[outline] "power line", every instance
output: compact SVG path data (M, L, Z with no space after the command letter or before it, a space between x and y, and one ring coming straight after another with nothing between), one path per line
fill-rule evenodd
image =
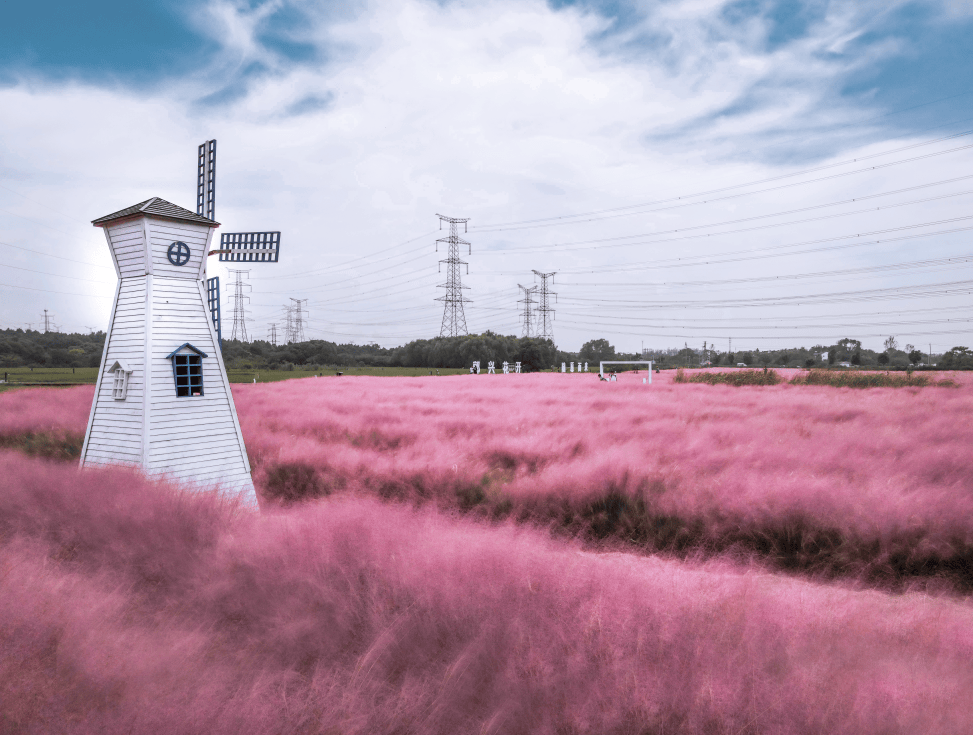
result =
M973 194L973 189L882 206L854 210L789 221L729 230L713 233L702 233L664 240L654 239L659 236L703 230L790 214L819 207L814 207L713 223L631 235L578 241L533 248L519 249L521 253L547 252L554 251L559 252L597 249L607 247L620 247L703 237L712 237L808 223L892 209ZM617 242L621 240L638 240L635 242ZM946 221L971 218L964 217ZM652 238L647 240L641 240L637 238ZM506 248L495 248L500 251Z
M630 210L705 196L781 180L864 161L966 136L973 134L973 129L963 132L901 147L887 151L762 179L674 197L621 207L598 210L571 215L564 215L553 217L483 225L473 228L480 232L517 229L580 223L563 221L569 219L590 218L584 221L642 213ZM793 183L754 192L748 192L734 196L745 196L827 180L879 169L971 148L971 144L866 168L811 180ZM710 203L714 200L691 203L692 205ZM597 215L608 215L601 218Z
M813 303L842 303L875 300L886 298L911 298L958 293L973 294L973 279L949 282L819 294L810 294L742 299L660 301L638 301L634 300L574 297L572 301L591 303L611 304L619 308L706 308L717 307L778 306L790 304L801 306ZM914 293L908 293L911 289Z
M911 269L961 265L973 263L973 255L958 256L848 269L796 274L710 280L649 282L635 283L603 282L566 283L562 281L562 285L570 285L582 287L612 288L625 287L642 288L662 286L670 287L677 286L715 286L719 285L767 282L774 282L820 278L835 278L844 276L891 272Z
M69 258L40 251L4 242L0 242L0 245L21 250L35 254L79 264L82 264L94 267L109 269L113 269L113 267Z

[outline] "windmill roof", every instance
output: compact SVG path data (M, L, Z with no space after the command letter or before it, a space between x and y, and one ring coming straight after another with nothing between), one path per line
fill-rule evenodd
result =
M94 226L103 226L114 221L140 215L150 215L172 220L192 222L217 227L220 223L173 204L158 197L152 198L92 221Z

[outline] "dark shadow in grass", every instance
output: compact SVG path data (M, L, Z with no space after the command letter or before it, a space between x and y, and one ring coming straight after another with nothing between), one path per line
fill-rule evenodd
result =
M28 455L61 461L79 460L85 437L81 434L65 433L41 433L27 432L27 433L5 436L0 436L0 448L18 450Z

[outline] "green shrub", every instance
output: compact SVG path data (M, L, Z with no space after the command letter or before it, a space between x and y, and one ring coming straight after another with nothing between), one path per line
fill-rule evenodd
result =
M927 376L915 375L910 372L904 375L885 372L843 371L812 370L806 373L795 376L789 383L796 385L825 385L835 387L868 388L875 387L924 387L928 386L949 387L957 387L956 383L950 380L932 381Z
M735 386L764 385L776 385L784 381L782 377L774 370L765 369L761 370L741 370L730 372L700 372L687 375L683 369L678 370L673 382L680 383L704 383L712 385L722 384Z

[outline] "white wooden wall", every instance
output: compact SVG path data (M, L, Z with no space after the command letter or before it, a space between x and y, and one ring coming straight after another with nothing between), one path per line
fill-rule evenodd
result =
M157 277L184 279L189 278L196 279L200 277L200 269L207 243L210 228L204 226L150 219L147 220L152 260L152 272ZM190 249L190 260L185 266L173 266L167 257L168 247L174 241L181 241L186 243Z
M149 449L146 470L151 474L166 473L181 479L203 483L219 481L228 487L251 486L250 470L219 348L212 328L204 294L196 280L158 278L153 278L152 301L151 382L149 412ZM175 391L171 361L165 357L187 341L208 355L203 361L203 396L178 397Z
M139 276L145 274L145 258L143 225L141 219L122 223L113 227L107 228L106 232L119 277L124 278Z
M206 485L220 483L224 488L246 493L255 502L250 468L215 330L211 322L204 285L206 252L210 243L210 227L143 216L108 228L106 234L121 279L81 461L82 466L112 463L139 464L148 475L165 475L181 481ZM177 397L171 362L166 356L187 342L208 355L202 360L204 396ZM118 359L132 369L126 401L116 401L112 396L112 376L103 374ZM167 258L169 244L178 240L189 245L191 257L187 265L173 266Z
M106 340L105 352L81 464L131 463L140 464L142 460L142 418L145 387L144 353L146 276L121 279L113 310L110 332ZM117 360L125 363L132 371L129 381L126 401L115 401L112 396L112 376L103 374Z

